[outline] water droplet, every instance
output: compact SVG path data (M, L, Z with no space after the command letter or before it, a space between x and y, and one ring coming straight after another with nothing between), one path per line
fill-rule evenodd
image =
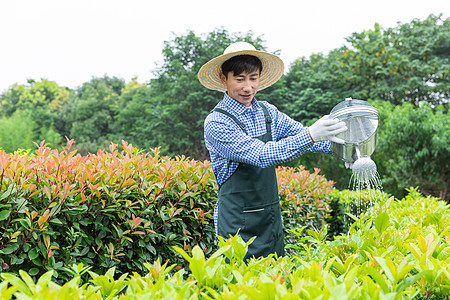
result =
M369 156L365 156L355 161L352 166L352 175L349 184L349 189L356 191L357 197L353 202L356 207L355 209L357 218L364 211L371 214L370 208L377 205L377 199L379 199L383 190L381 180L377 170L375 162Z

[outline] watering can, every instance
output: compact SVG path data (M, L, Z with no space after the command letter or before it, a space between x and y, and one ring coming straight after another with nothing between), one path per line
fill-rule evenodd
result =
M332 142L331 147L333 154L343 160L350 165L362 157L369 157L374 152L376 145L376 136L378 124L378 110L365 101L349 98L338 104L332 109L330 114L332 118L337 118L341 121L345 122L348 130L337 135L337 137L342 139L346 142L344 144L340 144Z

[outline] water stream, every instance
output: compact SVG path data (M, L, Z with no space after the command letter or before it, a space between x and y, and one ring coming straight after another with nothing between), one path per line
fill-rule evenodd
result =
M354 212L355 217L359 217L362 212L366 212L370 214L372 210L371 208L377 205L377 199L379 199L382 193L383 189L379 174L378 174L375 162L367 155L356 160L351 167L352 173L349 184L349 190L356 191L356 199L353 199L352 204L351 211Z

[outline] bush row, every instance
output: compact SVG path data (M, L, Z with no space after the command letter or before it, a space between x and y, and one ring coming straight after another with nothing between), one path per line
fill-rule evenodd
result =
M393 197L383 199L367 213L362 213L350 228L348 234L342 235L331 241L326 240L326 226L319 231L309 230L306 236L299 235L298 243L299 255L279 258L273 256L251 260L246 263L242 262L247 246L238 235L219 243L220 248L210 256L206 256L199 246L195 246L190 254L180 248L175 249L189 263L189 269L176 269L176 265L161 264L159 259L152 264L146 263L147 275L136 274L116 276L114 267L100 276L79 264L72 267L73 278L62 286L51 281L52 271L42 275L36 283L25 271L20 273L20 278L11 274L1 274L4 281L0 284L3 300L14 295L19 298L36 299L40 298L55 299L72 297L88 299L280 299L444 299L450 291L450 248L447 225L450 221L450 210L447 204L434 198L423 196L414 189L410 189L408 195L400 201L395 201ZM80 277L87 272L91 279L88 284L80 285ZM225 263L227 257L231 262Z
M182 266L186 261L172 249L175 245L189 253L196 244L209 256L217 249L211 213L217 200L217 188L209 161L201 162L182 157L171 158L160 155L158 149L147 152L140 151L124 141L121 146L111 144L108 151L99 150L96 154L82 156L72 151L73 139L61 151L47 148L42 142L33 155L8 154L0 150L0 227L2 231L0 238L0 261L4 271L17 273L20 267L35 278L53 269L53 276L62 281L69 279L68 266L81 263L92 266L92 272L103 273L114 266L118 273L147 271L143 263L159 259ZM294 236L290 230L302 224L312 228L322 228L329 211L329 194L333 184L317 173L310 173L302 168L279 167L278 172L283 215L287 242L292 244Z
M277 167L277 176L283 221L283 226L286 245L295 244L298 237L292 232L296 227L303 226L310 229L319 229L329 222L333 222L338 217L330 218L330 204L333 198L330 195L334 189L333 188L334 182L327 180L324 176L319 174L320 170L316 168L312 174L302 166L296 168L288 167ZM287 253L294 254L291 250L287 249Z
M328 225L328 235L330 239L343 233L346 234L349 228L360 215L360 214L365 212L384 199L389 197L390 195L378 189L356 190L341 190L333 189L329 195L331 199L329 203L330 212L326 220Z
M67 280L66 267L75 263L95 266L95 272L104 272L115 265L120 272L144 271L144 261L153 261L159 258L164 261L170 257L172 262L178 263L172 246L177 245L186 250L198 244L209 254L214 250L208 246L214 243L214 231L210 224L211 203L216 199L215 185L208 162L195 161L180 157L174 159L160 156L157 149L148 153L141 152L124 142L120 153L116 144L111 144L108 152L99 150L96 154L86 156L76 155L71 149L73 141L69 141L66 148L60 152L41 143L33 157L6 154L0 151L0 224L2 231L0 243L0 258L4 271L17 271L19 267L34 275L41 275L47 270L54 270L54 275Z

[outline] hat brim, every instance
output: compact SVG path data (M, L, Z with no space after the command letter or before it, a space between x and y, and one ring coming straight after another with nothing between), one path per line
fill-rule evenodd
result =
M201 67L198 74L198 78L202 85L209 89L224 92L226 91L226 87L222 82L220 78L222 64L229 59L235 56L242 55L253 55L260 59L262 64L262 71L260 77L260 83L258 89L258 91L262 90L272 85L280 79L284 72L284 63L278 56L265 52L254 50L241 50L243 51L238 51L221 55L212 59Z

